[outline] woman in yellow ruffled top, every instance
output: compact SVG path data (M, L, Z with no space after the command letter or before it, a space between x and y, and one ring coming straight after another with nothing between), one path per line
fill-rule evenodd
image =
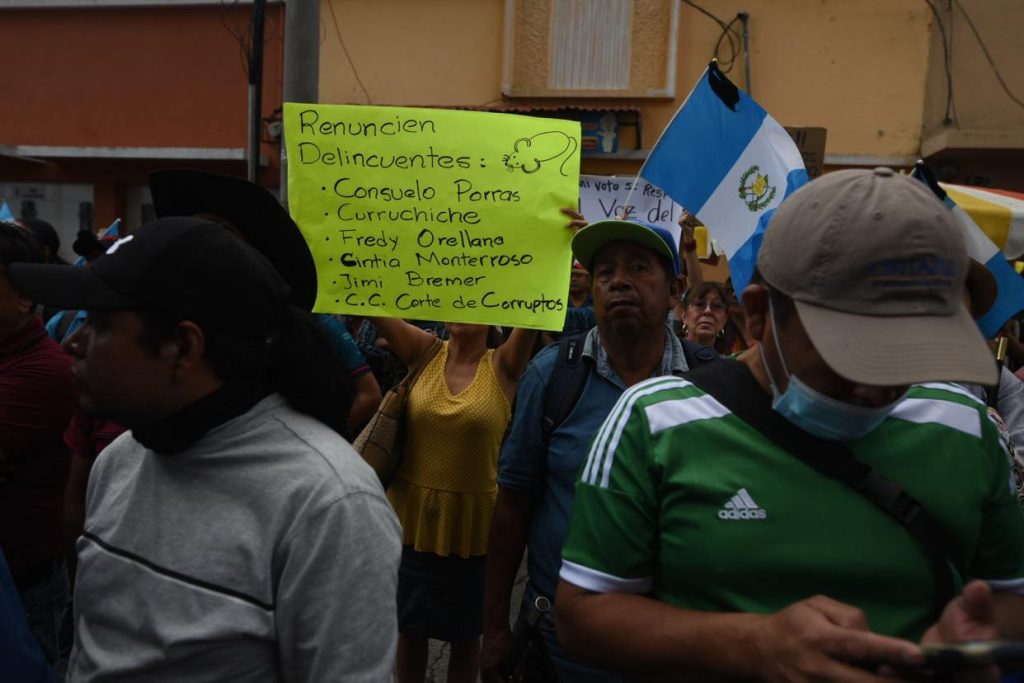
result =
M501 441L511 418L511 406L517 383L529 360L537 332L516 328L498 348L488 348L488 326L448 323L449 338L422 371L408 398L402 463L387 493L403 527L403 551L398 590L399 622L398 679L400 683L422 682L425 678L428 638L451 642L448 682L477 681L479 662L479 638L481 634L485 555L496 492L497 465ZM372 319L394 353L410 367L416 365L435 343L435 336L397 318Z

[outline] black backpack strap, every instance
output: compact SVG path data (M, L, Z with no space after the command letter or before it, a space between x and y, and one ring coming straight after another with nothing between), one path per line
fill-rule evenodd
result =
M734 414L780 447L819 472L841 481L862 495L906 528L925 550L936 573L938 598L941 606L955 595L954 570L964 577L965 572L961 564L950 560L948 551L956 547L948 530L926 508L899 485L880 474L868 465L856 460L854 454L842 442L820 439L800 429L770 408L759 385L740 363L723 359L719 362L705 364L686 374L686 378L711 395Z
M553 431L564 422L575 406L583 392L589 373L589 368L583 357L583 351L586 333L564 336L558 343L558 355L546 389L542 424L543 440L548 442Z
M545 398L542 428L545 442L549 440L553 431L565 421L575 406L583 392L589 373L589 368L583 356L583 349L587 332L564 336L559 340L558 356L547 387ZM688 367L692 368L719 360L720 356L712 348L686 340L680 340Z

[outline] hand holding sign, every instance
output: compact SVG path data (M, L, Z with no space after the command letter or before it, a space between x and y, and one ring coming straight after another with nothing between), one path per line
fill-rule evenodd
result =
M568 223L567 227L572 230L574 234L585 227L589 224L582 214L570 207L562 207L561 212L570 218L570 222Z

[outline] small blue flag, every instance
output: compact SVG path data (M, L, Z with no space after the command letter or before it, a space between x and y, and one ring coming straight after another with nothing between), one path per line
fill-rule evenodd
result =
M100 239L109 238L119 238L120 236L121 218L116 218L99 236Z

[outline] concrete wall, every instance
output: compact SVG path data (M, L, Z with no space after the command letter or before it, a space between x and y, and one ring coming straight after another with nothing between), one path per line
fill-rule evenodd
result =
M918 154L924 106L931 20L927 5L919 0L741 0L705 0L699 4L728 22L739 10L749 10L753 95L785 126L825 126L828 130L828 154L849 160L904 162ZM321 102L367 102L340 48L329 9L333 7L344 41L374 104L476 105L501 101L502 51L504 4L501 0L323 0L322 5ZM644 147L650 147L708 63L721 30L716 23L684 3L680 8L675 99L627 99L643 109ZM615 160L587 161L584 166L591 172L635 172L639 162ZM609 104L623 100L516 99L514 104ZM519 0L527 8L518 14L523 21L543 21L545 13L535 11L543 0ZM728 76L743 86L743 62L739 59Z
M933 31L930 41L931 56L927 84L922 151L943 179L956 182L1024 190L1024 106L1014 102L1001 86L966 18L970 17L1011 93L1020 101L1024 101L1024 49L1021 45L1019 30L1024 21L1024 4L1017 0L959 0L951 5L946 2L935 2L951 44L949 76L952 80L953 104L947 119L947 100L948 84L940 31Z
M243 67L239 45L224 25L244 31L252 8L241 6L92 9L0 10L0 62L3 66L3 89L7 103L0 143L39 145L153 147L244 147L246 140L247 75ZM282 96L281 53L283 42L282 8L272 6L269 12L274 28L268 28L264 101L266 114L279 105Z
M228 30L245 31L252 6L209 6L199 7L76 8L56 9L0 9L0 61L4 98L0 145L32 145L54 147L104 147L245 148L247 143L247 77L238 43ZM0 180L11 182L95 182L95 224L102 227L124 212L127 188L145 185L147 172L166 166L193 166L244 176L245 161L210 161L92 158L51 160L49 164L37 164L0 157ZM284 6L270 5L267 12L263 106L265 116L281 105ZM276 185L279 172L279 147L265 144L261 153L271 162L261 175L265 184Z
M828 129L827 154L846 156L898 157L916 154L919 142L928 54L929 19L927 6L919 0L763 0L754 4L744 0L722 0L700 3L726 21L742 9L750 12L751 79L753 96L784 126L822 126ZM712 21L684 4L680 27L680 87L683 97L705 65L720 31ZM649 119L652 128L661 128L676 103ZM743 63L737 62L729 76L742 87Z
M321 2L321 23L320 101L327 103L410 105L479 105L501 99L500 90L502 62L503 5L498 0L328 0ZM339 42L339 33L369 94L369 99L360 87Z
M1024 18L1024 4L1017 0L958 0L951 10L944 1L936 3L948 34L952 39L951 59L955 115L949 124L944 122L947 85L939 30L930 36L931 62L928 73L928 84L924 124L926 136L930 136L950 126L968 131L998 131L1017 132L1024 131L1024 107L1013 102L1002 89L977 40L968 25L963 10L970 16L1011 92L1020 100L1024 99L1024 53L1020 33Z

